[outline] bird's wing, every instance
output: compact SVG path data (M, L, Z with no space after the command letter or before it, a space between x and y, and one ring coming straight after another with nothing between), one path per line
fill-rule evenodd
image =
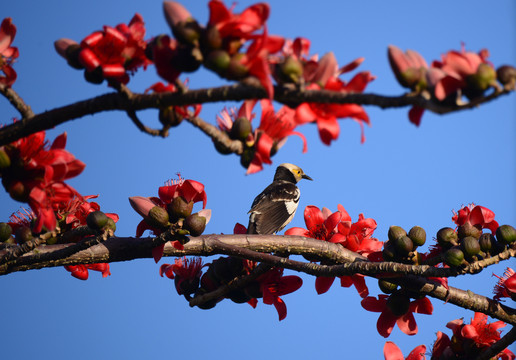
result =
M280 182L274 182L270 185L260 194L254 200L250 213L250 217L248 229L248 233L267 234L272 234L284 228L290 221L294 215L298 205L300 193L296 185L290 182L278 181Z

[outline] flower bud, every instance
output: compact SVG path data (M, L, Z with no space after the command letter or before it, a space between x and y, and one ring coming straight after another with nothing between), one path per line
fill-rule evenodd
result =
M514 89L516 86L516 68L512 66L508 65L504 65L500 67L499 67L496 72L498 81L509 89Z
M484 233L480 236L479 241L480 249L488 254L494 246L493 246L496 240L492 234L490 233Z
M231 139L244 141L252 131L252 126L250 121L245 117L240 117L235 120L235 121L229 133L229 135Z
M79 57L81 50L81 48L79 44L71 44L66 50L66 57L68 65L75 69L79 70L84 69L84 65L80 62Z
M407 236L403 236L393 241L396 253L402 256L405 256L409 254L413 249L414 245L411 239Z
M183 120L183 116L178 113L175 111L173 106L171 106L164 108L160 108L159 113L159 120L160 122L163 126L174 127L178 126Z
M412 241L413 242L415 247L424 245L426 241L426 232L423 228L418 226L415 226L410 229L408 236Z
M444 227L446 228L443 228L438 231L436 236L438 244L445 249L451 248L453 246L458 245L458 238L457 234L454 229L448 227Z
M515 240L516 242L516 229L510 225L500 225L496 231L496 236L497 240L503 244L510 244L514 243Z
M444 262L448 265L452 267L456 267L461 265L464 261L464 255L463 251L459 248L458 247L454 247L447 250L444 256Z
M226 51L222 50L214 50L209 53L204 62L204 66L220 75L224 75L228 69L231 59L229 55Z
M231 80L238 80L242 79L248 75L249 71L248 67L242 63L242 59L245 55L241 53L237 53L232 56L227 70L226 77Z
M0 222L0 242L4 242L10 238L12 234L12 230L11 226L7 223L3 222Z
M303 74L303 66L299 60L292 56L288 56L278 67L278 75L281 81L288 83L299 83L300 79Z
M198 236L202 234L206 226L206 218L197 214L192 214L186 218L183 226L189 231L192 236Z
M86 222L88 227L95 230L100 230L106 226L109 218L106 214L101 211L93 211L88 214L86 218Z
M393 241L397 239L407 235L406 231L401 227L399 226L390 226L389 230L388 231L388 236L389 240Z
M187 202L183 197L179 196L173 199L167 206L167 210L169 215L172 222L176 222L178 220L182 218L186 218L191 215L194 203L192 202Z
M101 84L104 80L103 72L101 67L100 66L91 71L85 70L84 72L84 76L85 80L91 83L96 85Z
M188 44L197 45L201 32L201 28L195 19L193 19L189 11L182 5L176 2L170 1L165 1L163 4L164 13L167 22L177 40L183 43Z
M8 185L8 191L11 198L17 201L24 202L28 202L29 198L30 189L29 189L20 181L14 181Z
M477 239L481 236L482 232L483 231L479 229L475 226L468 222L467 222L462 225L458 227L457 232L459 239L462 239L469 236L473 237Z
M461 248L466 256L470 257L476 255L481 251L479 241L475 238L471 236L470 236L463 238L461 241Z
M255 151L254 147L246 147L241 155L240 160L241 165L245 168L247 169L249 166L254 157L255 153Z
M397 292L396 292L389 296L386 304L390 311L396 316L401 316L407 313L409 309L410 305L410 299L407 295Z
M3 148L0 148L0 171L9 167L10 167L11 163L11 161L9 155L5 152Z
M482 96L485 91L496 83L496 72L494 68L490 65L486 63L481 63L478 67L476 73L469 75L466 79L467 86L464 90L464 94L470 99Z
M222 39L218 30L215 26L209 26L204 32L202 39L203 49L220 49L222 46Z
M28 241L33 239L33 235L31 230L29 227L25 226L21 226L16 230L15 234L16 242L20 245Z
M147 219L150 225L154 227L156 227L160 229L166 228L170 225L169 220L169 215L167 211L163 208L159 206L154 206L154 207L150 209Z
M203 56L199 48L190 46L183 46L178 47L175 55L172 62L177 71L182 72L193 72L199 69L199 68L203 62Z

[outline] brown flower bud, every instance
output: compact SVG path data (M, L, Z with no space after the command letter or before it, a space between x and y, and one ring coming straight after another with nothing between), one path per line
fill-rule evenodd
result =
M413 242L415 247L424 245L426 241L426 232L423 228L418 226L415 226L410 229L408 236Z
M184 226L190 233L193 237L198 236L202 234L206 226L206 218L197 214L192 214L185 219Z
M389 240L393 241L397 239L407 235L406 231L401 227L399 226L390 226L389 230L388 231L388 236Z
M516 240L516 229L510 225L500 225L496 231L496 236L497 240L503 244L509 244L509 245L515 242Z

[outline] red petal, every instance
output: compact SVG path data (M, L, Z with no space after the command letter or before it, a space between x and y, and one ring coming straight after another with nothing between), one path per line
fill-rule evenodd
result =
M336 140L340 132L340 128L335 116L331 116L330 118L317 118L317 125L320 137L322 142L326 145L330 145L332 140Z
M64 149L66 145L67 139L67 135L66 131L55 138L52 144L50 149Z
M321 276L316 278L315 284L315 288L317 292L318 295L325 293L329 290L335 279L335 277L321 277Z
M413 313L409 312L402 316L403 317L398 318L396 322L401 331L408 335L412 335L411 336L416 334L418 330L417 324L413 315Z
M411 351L406 360L425 360L426 358L425 354L426 352L426 346L424 345L419 345Z
M401 351L395 343L388 341L387 341L384 346L383 351L385 360L405 360L405 359Z
M304 213L304 219L308 230L311 230L324 223L324 219L325 220L321 211L318 207L311 205L310 205L305 208Z
M380 294L378 299L377 298L368 296L361 301L361 304L364 309L371 312L383 312L386 308L386 301L388 297L387 295Z
M279 319L279 321L283 320L287 315L287 309L285 304L281 298L277 297L274 302L274 305L278 313Z
M162 244L152 249L152 254L154 259L156 263L159 262L159 261L163 255L164 248L165 244Z
M419 126L421 122L422 116L425 110L424 108L417 106L413 106L409 111L408 115L411 123L417 126Z
M384 337L388 337L391 333L396 323L397 319L390 311L385 311L380 314L380 315L377 321L377 329L379 334Z

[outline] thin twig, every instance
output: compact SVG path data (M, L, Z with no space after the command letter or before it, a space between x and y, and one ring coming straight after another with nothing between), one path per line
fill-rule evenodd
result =
M20 114L23 119L30 118L34 116L34 114L30 106L26 104L16 91L15 92L12 88L2 84L0 84L0 93L6 97L9 101L16 109Z

